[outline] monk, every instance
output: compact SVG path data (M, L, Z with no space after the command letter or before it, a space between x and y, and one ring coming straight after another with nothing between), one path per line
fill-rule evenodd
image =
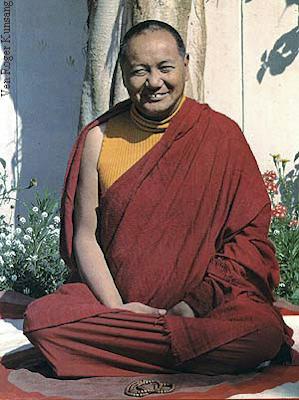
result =
M267 236L270 219L270 202L255 160L243 135L236 123L209 107L184 96L185 83L188 79L188 58L183 41L177 31L166 23L150 20L136 25L127 32L121 45L120 56L123 78L129 98L92 122L81 132L70 156L62 201L61 254L73 272L71 281L54 293L30 303L25 315L24 332L33 344L42 352L58 377L116 376L141 374L190 372L204 374L234 374L254 369L265 361L292 362L292 333L273 304L273 290L279 283L279 270L273 246Z

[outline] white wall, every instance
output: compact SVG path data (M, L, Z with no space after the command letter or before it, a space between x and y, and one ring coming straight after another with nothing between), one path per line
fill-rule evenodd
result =
M211 106L235 119L243 129L247 139L257 159L261 170L274 167L269 153L279 153L286 158L293 160L295 155L299 150L299 56L281 73L276 73L292 54L298 53L299 43L299 7L295 5L285 8L287 0L252 0L246 3L239 0L210 0L206 5L208 43L205 74L205 99ZM280 45L279 52L284 54L279 58L278 53L271 63L271 73L268 68L261 83L257 82L257 73L262 65L261 58L266 49L268 54L277 40L297 26L298 33L284 37L285 43Z
M8 161L10 172L19 171L18 179L21 186L26 186L32 176L38 179L39 189L47 188L60 194L64 172L69 152L77 132L82 80L85 62L84 48L87 40L86 30L87 10L86 1L70 0L50 0L41 2L40 0L14 0L11 8L11 50L14 58L11 71L11 77L12 87L9 95L0 97L0 157L4 157ZM3 33L3 21L4 1L0 5L0 32ZM21 199L29 198L33 195L28 191L20 194ZM0 88L4 85L3 74L1 76ZM4 49L2 44L2 63Z

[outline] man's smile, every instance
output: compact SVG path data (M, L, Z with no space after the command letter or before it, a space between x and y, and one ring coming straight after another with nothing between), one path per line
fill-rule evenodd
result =
M166 92L162 93L157 93L149 94L145 96L145 99L150 101L151 102L155 102L159 101L163 99L169 95L169 92Z

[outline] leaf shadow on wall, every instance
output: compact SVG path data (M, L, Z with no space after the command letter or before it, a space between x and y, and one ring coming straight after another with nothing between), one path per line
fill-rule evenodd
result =
M257 79L260 84L264 77L267 69L272 76L276 75L281 74L285 71L287 67L291 65L296 58L298 54L299 50L299 26L296 27L281 36L275 43L269 54L267 50L262 54L261 60L262 64L257 74Z
M286 8L293 5L299 5L299 0L285 0L286 5L285 6ZM245 0L245 3L248 3L252 1L253 0Z
M267 69L272 76L277 75L283 73L288 66L293 63L298 54L299 46L299 21L297 26L288 32L282 35L275 43L273 47L268 54L267 49L261 57L261 65L257 73L257 80L260 85L262 81L267 71ZM281 19L288 8L295 5L299 6L299 0L285 0L285 7L283 12L280 18ZM245 4L253 2L251 0L244 0Z

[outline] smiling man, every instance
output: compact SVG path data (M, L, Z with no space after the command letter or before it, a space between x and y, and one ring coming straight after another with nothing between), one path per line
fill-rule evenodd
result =
M161 30L144 31L138 35L134 35L134 30L129 34L127 40L121 49L120 58L122 67L124 84L128 91L130 97L136 108L141 114L147 118L161 121L161 119L169 117L178 107L183 97L185 82L188 78L188 58L185 52L185 47L181 38L175 33L159 29Z
M131 375L154 373L189 372L207 374L237 373L253 369L263 362L271 360L291 362L291 332L273 305L273 291L279 280L279 271L273 248L267 237L270 215L269 200L254 158L238 126L228 118L193 100L184 97L184 88L188 75L188 59L181 36L170 26L160 21L145 21L133 27L125 36L120 51L123 80L130 98L91 123L81 133L72 152L67 171L62 206L61 253L73 272L72 283L65 284L57 292L31 303L26 312L24 331L29 338L43 353L59 377Z

